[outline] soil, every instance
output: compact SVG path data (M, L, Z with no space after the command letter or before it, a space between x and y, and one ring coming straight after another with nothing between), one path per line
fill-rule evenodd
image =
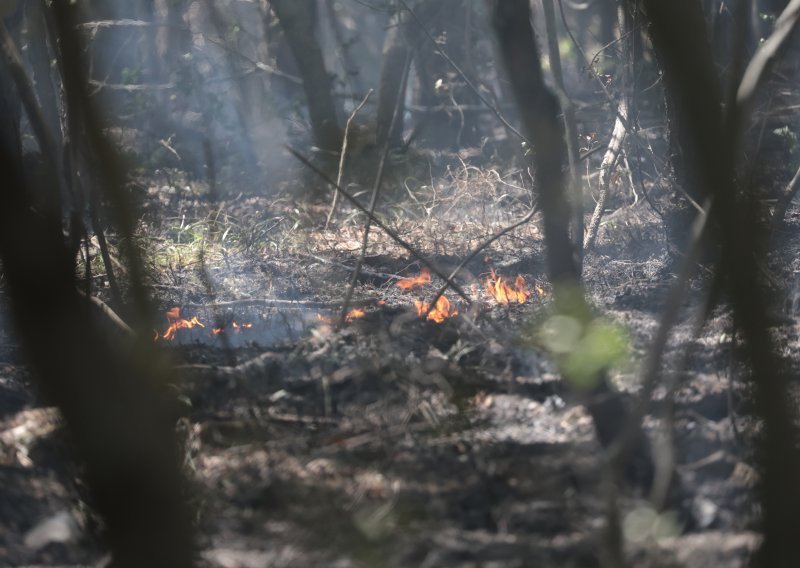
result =
M375 229L354 296L367 314L339 328L336 324L363 233L363 218L343 205L326 231L323 227L329 204L299 198L291 181L274 190L279 197L240 196L214 202L186 185L143 179L139 185L151 290L164 312L177 306L185 319L195 315L207 327L178 330L174 341L157 339L155 348L171 353L187 411L177 424L186 446L186 467L196 508L200 567L448 567L599 566L608 507L602 452L582 401L563 383L535 331L547 319L551 292L544 271L539 218L499 240L466 266L467 276L459 279L472 307L451 290L445 294L460 314L439 324L419 318L413 300L430 300L442 283L440 278L406 292L395 285L400 278L417 276L423 266L382 232ZM745 566L760 543L755 487L759 477L753 454L759 427L753 416L728 309L716 307L696 337L692 329L711 279L703 270L696 277L669 345L661 379L643 423L652 441L660 439L671 394L668 379L676 379L673 436L680 483L666 514L654 513L640 487L620 486L616 503L631 566ZM14 336L3 325L0 370L0 566L99 566L109 561L96 535L103 531L88 503L57 412L35 398ZM531 202L525 171L420 154L414 158L430 164L419 179L397 166L380 207L394 230L448 273L481 241L525 214ZM658 217L642 197L620 189L585 266L586 287L597 311L626 330L628 354L610 370L612 381L632 405L638 398L641 365L653 338L676 269ZM798 365L796 251L800 243L800 210L793 208L765 269L774 281L774 337L795 371ZM484 289L491 267L507 280L523 276L531 297L523 304L499 305ZM107 301L108 290L99 261L93 262L95 292ZM296 305L269 305L260 299L295 301ZM160 315L158 334L169 322Z

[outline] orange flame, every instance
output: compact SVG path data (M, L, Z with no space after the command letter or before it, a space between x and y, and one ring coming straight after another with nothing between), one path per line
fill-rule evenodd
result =
M240 324L234 321L230 324L229 328L225 326L221 327L213 328L211 332L215 335L218 335L231 329L235 333L240 333L244 330L251 329L254 325L251 323L244 323Z
M154 330L153 342L162 339L170 341L175 339L179 329L189 329L197 327L203 328L207 327L195 316L188 320L180 316L180 308L176 307L167 311L165 314L169 324L163 334L159 334L158 331ZM214 336L232 329L236 334L254 327L254 323L239 323L234 321L221 327L211 328L211 332Z
M345 322L349 323L366 315L366 311L360 308L353 308L346 314L345 318ZM325 324L329 325L333 325L334 321L334 318L320 314L315 315L319 321Z
M444 296L440 296L436 303L435 307L431 310L426 319L431 320L437 323L442 323L447 319L453 317L459 313L458 310L452 309L449 300ZM428 303L416 300L415 299L414 304L420 317L424 316L431 306Z
M351 322L357 319L364 317L366 313L363 309L357 308L353 308L355 309L350 310L345 317L345 322Z
M491 276L486 279L486 292L493 297L500 304L507 305L514 302L519 303L525 303L531 295L531 292L527 289L524 278L520 275L517 276L513 284L507 283L503 277L498 277L493 268L490 267Z
M431 278L429 268L424 267L418 276L413 278L403 278L396 283L397 286L404 290L411 290L416 287L431 283Z
M195 315L189 320L182 318L180 314L180 308L176 307L168 311L165 314L169 324L167 328L161 337L166 340L173 340L176 336L178 329L188 329L196 327L206 328L204 324L202 324ZM154 339L158 339L158 333Z

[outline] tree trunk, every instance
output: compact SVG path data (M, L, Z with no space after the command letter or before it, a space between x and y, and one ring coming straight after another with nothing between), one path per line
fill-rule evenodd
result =
M342 133L338 123L336 105L333 98L331 80L325 67L323 55L315 34L316 0L272 0L272 7L281 24L303 80L311 125L315 142L319 147L337 152L341 149Z
M720 269L730 296L737 328L743 334L754 385L756 409L764 424L763 436L759 441L758 453L763 469L763 478L760 484L764 540L755 565L768 567L792 565L788 559L796 556L797 538L796 526L800 502L797 480L800 476L800 454L797 449L796 417L787 389L790 372L788 363L779 355L765 318L768 306L757 259L766 256L763 247L763 227L759 225L759 210L751 188L740 195L736 190L735 161L738 156L738 133L744 130L742 108L732 99L727 112L723 116L720 91L711 61L711 55L699 5L693 0L643 0L652 42L664 75L665 87L673 103L673 120L681 130L671 132L679 146L683 175L696 196L709 195L714 199L713 221L721 239Z
M17 132L12 125L18 121L18 103L10 81L0 79L0 167L5 175L0 197L0 257L11 306L12 319L36 380L45 398L59 407L86 467L85 476L91 495L91 504L103 517L115 564L129 568L145 566L187 568L193 564L192 532L179 472L179 456L175 442L174 417L158 389L165 377L155 376L146 339L137 349L120 346L92 322L88 300L77 292L75 254L65 241L60 211L33 208L35 188L25 181ZM66 72L74 72L83 47L77 38L75 6L63 0L53 4L58 30L60 50ZM86 89L84 71L67 77ZM80 112L71 104L70 110Z
M412 48L405 30L410 16L401 8L392 16L383 44L381 69L378 87L376 109L376 146L381 149L388 141L391 148L402 146L403 139L406 80L405 68L412 56ZM392 121L397 105L397 117L392 128Z
M566 161L566 147L557 99L545 85L536 44L530 21L530 8L528 0L489 0L501 58L505 64L508 79L519 108L525 132L532 145L534 168L540 205L544 216L544 231L548 274L553 286L557 313L575 319L584 327L592 320L592 314L584 295L578 267L568 229L570 220L569 206L566 196L566 178L561 167ZM630 427L627 411L619 395L610 388L604 372L600 371L589 382L589 392L579 388L588 398L586 406L593 419L599 441L606 449L623 434L625 428ZM627 464L627 477L649 487L652 482L653 468L648 442L640 428L634 435L634 460Z
M58 148L62 147L62 133L58 99L53 81L52 72L50 64L53 58L47 42L48 35L41 0L25 0L25 10L27 45L27 52L31 67L33 81L46 124Z
M701 165L707 163L719 142L711 131L694 133L693 125L707 123L714 124L714 132L720 132L722 117L722 96L715 65L711 55L710 43L701 3L691 0L675 0L661 5L645 0L644 4L651 24L649 32L658 63L664 77L667 114L669 153L676 183L695 204L702 204L710 189L703 186L700 170ZM672 205L665 213L668 234L673 245L680 251L685 251L688 230L697 212L695 206L680 192L675 192ZM698 85L705 85L703 92L699 92ZM683 41L675 41L678 36Z

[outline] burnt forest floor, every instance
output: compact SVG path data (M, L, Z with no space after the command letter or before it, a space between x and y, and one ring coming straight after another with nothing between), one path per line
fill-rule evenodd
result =
M588 414L559 379L554 365L537 345L536 327L547 317L551 291L545 273L540 217L495 242L468 265L458 281L473 303L470 307L450 289L445 295L458 315L439 323L419 319L413 301L428 301L442 284L439 278L403 291L397 282L420 274L422 265L375 227L353 299L364 312L341 328L335 324L361 245L364 218L342 204L325 230L330 198L296 197L301 185L320 185L297 169L297 180L272 189L277 197L236 196L215 201L190 182L166 178L142 179L133 185L141 210L139 241L147 259L148 287L162 314L178 306L185 319L195 316L206 326L179 330L172 341L162 338L169 321L161 315L154 343L175 360L179 389L192 404L180 423L200 537L202 567L346 567L597 566L606 495L602 483L602 456ZM757 430L728 310L717 307L696 339L690 331L711 276L700 270L670 343L664 369L675 370L688 352L687 368L678 378L674 435L683 492L677 521L648 518L647 502L636 488L622 490L619 503L630 561L635 566L744 566L759 543L752 443ZM90 535L96 527L62 443L64 437L57 413L33 397L15 339L4 330L0 356L0 566L101 566L104 554ZM448 273L480 242L526 214L531 204L527 172L508 166L471 165L456 158L417 154L392 167L378 210L396 232ZM612 380L632 403L637 395L640 368L657 326L675 270L659 220L642 196L618 188L595 249L587 255L584 272L589 296L599 312L625 329L629 354L612 371ZM796 372L800 210L793 208L765 269L771 276L776 314L772 333ZM530 295L524 304L499 305L485 290L491 269L512 283L520 274ZM666 388L659 387L644 422L653 440L661 428ZM99 257L91 260L95 293L109 301L107 283ZM349 185L365 201L369 183Z

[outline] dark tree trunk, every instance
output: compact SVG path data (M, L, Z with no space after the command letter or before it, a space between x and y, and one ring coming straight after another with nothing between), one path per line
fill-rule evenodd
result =
M405 99L407 76L405 69L412 57L413 52L406 28L410 16L401 8L391 18L383 44L381 68L378 88L376 109L376 144L380 149L388 142L391 147L400 147L403 142ZM392 121L397 106L397 120Z
M658 63L664 77L668 124L668 138L670 158L676 182L696 204L702 204L710 189L702 184L698 169L709 160L719 141L713 133L720 131L722 120L722 96L715 65L711 55L710 43L701 3L691 0L674 0L665 4L645 0L644 4L651 22L650 35ZM679 191L674 194L672 206L664 213L671 242L681 251L685 250L688 229L697 211L687 198ZM695 133L692 125L710 123L714 125L714 130ZM701 93L697 85L705 85Z
M767 311L766 292L759 278L758 258L763 258L763 227L759 225L759 209L751 189L740 195L736 190L735 163L738 152L737 135L744 126L736 100L731 100L728 111L724 116L720 103L720 90L712 67L710 51L698 4L692 0L643 0L651 38L664 74L665 87L674 105L674 112L680 131L671 133L677 143L686 182L698 198L707 194L714 198L712 221L721 238L721 268L731 300L738 329L744 338L754 384L756 409L764 425L763 437L759 442L758 454L763 468L763 478L760 485L763 513L762 519L764 539L756 565L768 567L792 565L797 545L797 520L800 502L797 480L800 476L800 455L797 449L796 417L787 390L789 366L778 353L765 319Z
M25 0L25 10L27 45L27 52L31 67L33 81L36 88L36 93L47 125L56 144L60 148L62 144L62 131L58 98L54 84L50 62L54 59L47 41L48 34L41 0Z
M424 107L474 105L479 102L458 74L441 55L429 39L418 31L419 45L416 66L419 81L417 102ZM472 3L461 0L435 0L432 6L426 8L423 19L429 32L439 41L439 45L462 70L472 82L476 82L470 58L471 36L467 29ZM470 112L460 112L456 109L426 114L420 138L428 145L437 148L457 149L461 147L478 145L477 114Z
M308 107L310 120L315 142L319 147L338 152L341 148L342 132L338 124L336 105L333 98L331 80L325 67L323 55L315 33L316 0L273 0L271 5L281 24L303 81Z
M405 95L406 87L402 80L407 62L414 59L416 74L415 99L422 107L453 106L451 110L425 111L424 118L416 128L427 145L437 148L453 148L478 145L477 114L459 112L456 106L476 104L477 100L458 75L436 49L425 32L429 33L439 40L447 39L442 48L467 74L471 71L470 57L471 35L468 31L470 5L460 0L421 0L409 4L427 30L422 30L418 21L400 5L391 20L384 40L382 65L378 91L376 137L379 146L388 139L391 146L396 147L402 144L404 101L405 96L401 97L398 119L392 132L387 132L393 116L398 91Z
M155 368L149 340L144 338L135 345L118 345L92 321L88 300L77 293L75 257L69 246L65 246L60 215L42 213L31 208L30 191L23 178L20 165L8 142L8 133L0 129L0 165L7 179L0 194L0 251L16 328L43 394L60 408L86 467L85 474L92 504L105 520L107 537L116 565L133 568L143 566L189 568L193 563L192 529L179 469L180 459L174 429L175 415L162 391L166 377ZM109 196L125 177L107 143L103 144L96 117L89 108L83 45L77 30L76 6L64 0L57 0L52 6L59 42L68 111L84 122L86 136ZM138 284L140 269L134 269L137 257L129 253L133 290ZM118 227L123 235L131 235L130 224ZM146 307L146 302L138 301L136 307ZM46 327L39 324L44 318L49 322ZM140 313L139 328L146 315ZM131 294L139 300L139 291Z
M2 146L1 150L11 158L21 162L22 154L20 124L22 108L21 102L14 84L13 78L4 62L0 62L0 133ZM3 22L12 37L15 36L20 27L22 12L19 8Z
M536 44L530 21L530 8L528 0L489 0L501 58L505 64L508 78L521 115L525 133L532 145L534 167L540 206L544 216L544 234L547 251L547 267L549 277L553 285L557 312L575 319L586 326L592 316L584 295L578 266L569 234L570 213L566 193L566 179L562 166L566 161L566 147L558 101L545 85ZM601 444L607 448L629 427L628 413L619 395L610 388L603 371L594 377L586 406L592 417ZM628 464L627 475L648 487L652 483L653 469L647 441L643 433L639 430L635 435L635 460Z

